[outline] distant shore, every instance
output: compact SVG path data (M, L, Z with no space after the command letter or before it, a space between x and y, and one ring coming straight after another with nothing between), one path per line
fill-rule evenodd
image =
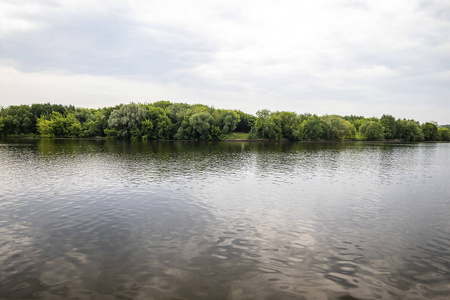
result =
M349 140L351 139L343 140L311 140L291 141L287 139L274 140L266 139L226 139L219 141L200 141L184 139L159 139L155 140L147 140L153 142L234 142L248 142L253 143L253 142L288 143L362 143L388 143L393 144L398 143L402 144L415 143L448 143L448 141L419 141L413 142L400 139L386 140L371 141L363 140ZM8 139L10 140L15 139L28 140L26 139L35 140L69 140L78 141L76 140L85 141L143 141L141 140L135 140L115 138L103 137L70 138L64 137L52 137L54 138L46 137L34 136L22 135L12 135L10 136L0 137L0 140L4 139Z

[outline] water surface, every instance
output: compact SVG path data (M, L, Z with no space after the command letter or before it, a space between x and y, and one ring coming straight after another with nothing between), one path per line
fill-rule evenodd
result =
M216 143L44 140L7 140L0 143L0 299L330 299L448 299L450 295L450 143L389 144L377 143L271 143L221 142Z

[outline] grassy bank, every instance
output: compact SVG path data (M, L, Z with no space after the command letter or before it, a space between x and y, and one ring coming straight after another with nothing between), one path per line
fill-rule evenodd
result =
M240 132L233 132L226 135L225 140L247 140L249 139L249 135L248 133Z

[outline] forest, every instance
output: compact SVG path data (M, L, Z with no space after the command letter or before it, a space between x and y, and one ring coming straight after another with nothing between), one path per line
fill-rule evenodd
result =
M415 120L399 119L387 114L377 117L326 115L320 116L313 114L282 111L259 110L255 116L238 110L220 109L200 104L173 103L168 101L159 101L152 103L132 103L96 109L79 108L72 105L50 104L13 105L0 108L0 136L31 136L53 138L113 138L155 140L200 140L207 141L232 139L236 138L254 140L262 139L273 140L308 141L328 140L332 141L347 140L380 141L385 140L420 141L450 141L450 129L448 125L439 127L429 122L421 124Z

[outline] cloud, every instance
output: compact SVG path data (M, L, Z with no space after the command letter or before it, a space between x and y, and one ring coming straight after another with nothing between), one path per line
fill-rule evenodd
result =
M177 68L187 67L195 61L195 55L182 51L184 44L177 40L169 43L164 39L157 39L148 34L142 26L129 19L118 9L103 9L97 8L87 11L80 6L71 5L66 5L62 7L56 5L35 10L31 13L25 14L30 23L40 24L41 30L25 30L4 36L0 45L0 55L4 58L14 60L21 70L28 71L62 70L76 74L128 76L140 76L153 78ZM160 26L159 31L165 31L167 36L183 35L174 29L165 29ZM191 47L190 52L205 51L198 46L196 50ZM174 42L178 48L174 47Z
M23 99L15 104L25 103L25 104L50 102L83 107L95 108L115 105L120 103L139 102L152 102L160 100L168 100L174 102L201 103L222 108L241 109L245 111L256 112L253 107L246 105L246 100L252 96L249 92L238 93L231 91L224 91L219 95L214 91L191 88L186 88L176 83L154 83L143 80L120 78L112 76L106 76L79 74L71 74L53 71L39 72L26 72L18 71L11 62L0 61L4 66L0 68L0 89L1 93L0 106L14 103L11 99ZM230 104L228 99L234 99L241 103ZM261 97L260 100L268 101L268 97Z
M449 110L450 82L447 74L450 67L450 6L447 1L367 1L345 0L340 1L320 0L312 2L296 1L197 1L193 2L169 0L164 2L158 1L116 1L112 3L101 1L5 1L1 3L0 59L17 70L17 78L40 74L49 80L57 80L58 76L84 81L79 78L100 79L105 87L117 81L141 91L141 86L146 84L159 94L153 93L145 100L152 101L171 98L175 89L178 101L190 101L195 98L218 107L236 107L254 113L257 109L292 110L299 112L377 115L385 113L427 121L431 118L450 123L442 111ZM7 101L25 101L19 92L11 92ZM98 91L98 99L115 98ZM40 95L52 95L50 90L40 89ZM0 96L4 99L5 92L0 91Z
M27 19L27 16L37 14L41 12L42 10L40 5L36 3L25 3L22 1L2 1L0 4L0 38L19 32L36 31L42 28L42 24Z

